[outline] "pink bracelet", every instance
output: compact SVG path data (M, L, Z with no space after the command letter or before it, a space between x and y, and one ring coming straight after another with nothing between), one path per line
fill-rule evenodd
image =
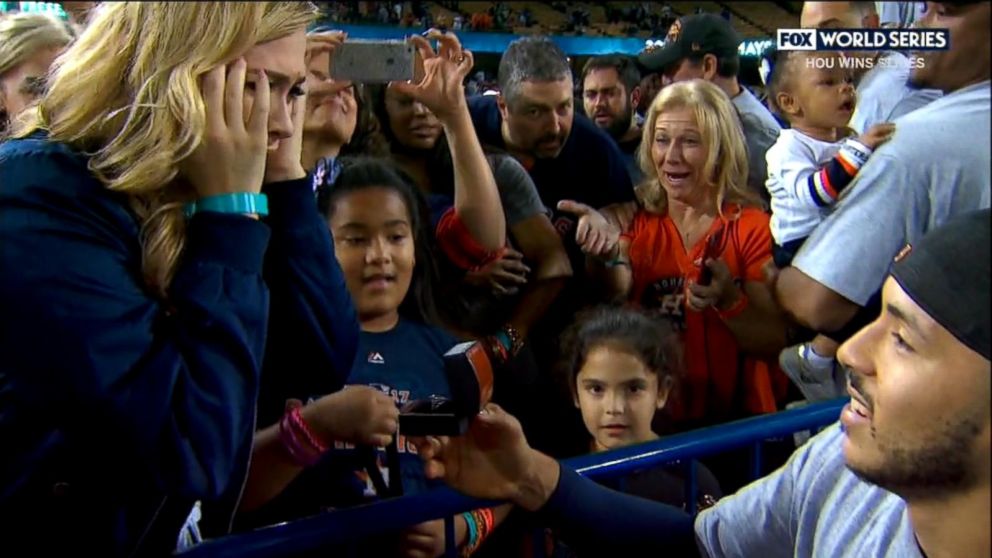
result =
M320 459L322 454L302 440L295 430L291 417L292 411L287 411L280 420L279 427L279 438L282 445L286 452L294 463L302 467L309 467L317 463Z
M287 413L295 433L303 438L313 449L322 454L327 451L328 445L322 442L312 430L302 417L301 406L296 406Z

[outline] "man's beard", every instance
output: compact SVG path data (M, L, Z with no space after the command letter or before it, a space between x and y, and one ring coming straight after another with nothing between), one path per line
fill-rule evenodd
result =
M976 415L954 423L945 423L935 437L922 447L898 447L890 443L880 441L872 425L871 435L878 445L879 452L883 455L883 462L876 467L863 468L847 465L861 479L884 488L905 498L939 498L969 490L979 481L970 466L969 458L974 440L981 432L981 422Z
M632 107L630 103L626 103L624 108L604 130L613 138L617 141L621 141L630 128L630 126L632 115Z

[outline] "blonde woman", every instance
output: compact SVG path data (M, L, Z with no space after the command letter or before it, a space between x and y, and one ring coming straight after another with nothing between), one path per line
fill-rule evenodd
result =
M639 162L645 176L654 177L642 190L643 205L628 229L610 247L584 246L588 253L604 254L589 261L600 270L613 294L671 319L682 332L687 373L670 413L678 430L752 414L774 412L787 382L771 363L785 343L785 326L762 272L772 253L768 216L746 186L747 160L744 138L731 102L719 88L702 80L668 85L652 102L644 126Z
M320 455L314 438L383 442L395 429L396 409L389 397L368 388L343 390L306 405L279 403L288 409L278 425L264 429L253 444L257 400L260 383L310 367L323 371L321 393L338 392L354 356L358 328L353 307L301 161L301 122L308 43L304 28L317 14L312 4L301 2L101 3L81 36L55 64L46 96L20 120L12 138L0 146L0 438L5 442L0 475L0 515L5 529L40 555L76 555L81 549L102 556L170 554L194 501L203 500L205 534L224 533L244 492L259 502ZM262 490L252 492L259 476L246 483L250 453L254 469L267 471ZM313 52L332 50L334 41L314 42Z
M10 119L18 115L40 95L44 89L46 75L51 64L72 40L72 36L64 24L49 16L35 13L18 13L0 17L0 138L4 135Z

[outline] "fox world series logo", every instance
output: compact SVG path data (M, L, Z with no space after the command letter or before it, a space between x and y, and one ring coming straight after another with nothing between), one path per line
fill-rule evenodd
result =
M904 51L945 50L949 49L949 31L945 29L778 29L777 34L777 49L782 50L800 50L813 51L817 50L850 51L864 50L869 51L881 50Z

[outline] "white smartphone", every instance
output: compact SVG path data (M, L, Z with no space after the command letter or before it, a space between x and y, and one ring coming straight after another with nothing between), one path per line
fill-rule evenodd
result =
M399 40L372 40L348 39L335 49L330 63L329 74L332 79L339 81L352 81L362 83L386 83L392 81L406 81L414 79L415 62L414 47L405 41Z

